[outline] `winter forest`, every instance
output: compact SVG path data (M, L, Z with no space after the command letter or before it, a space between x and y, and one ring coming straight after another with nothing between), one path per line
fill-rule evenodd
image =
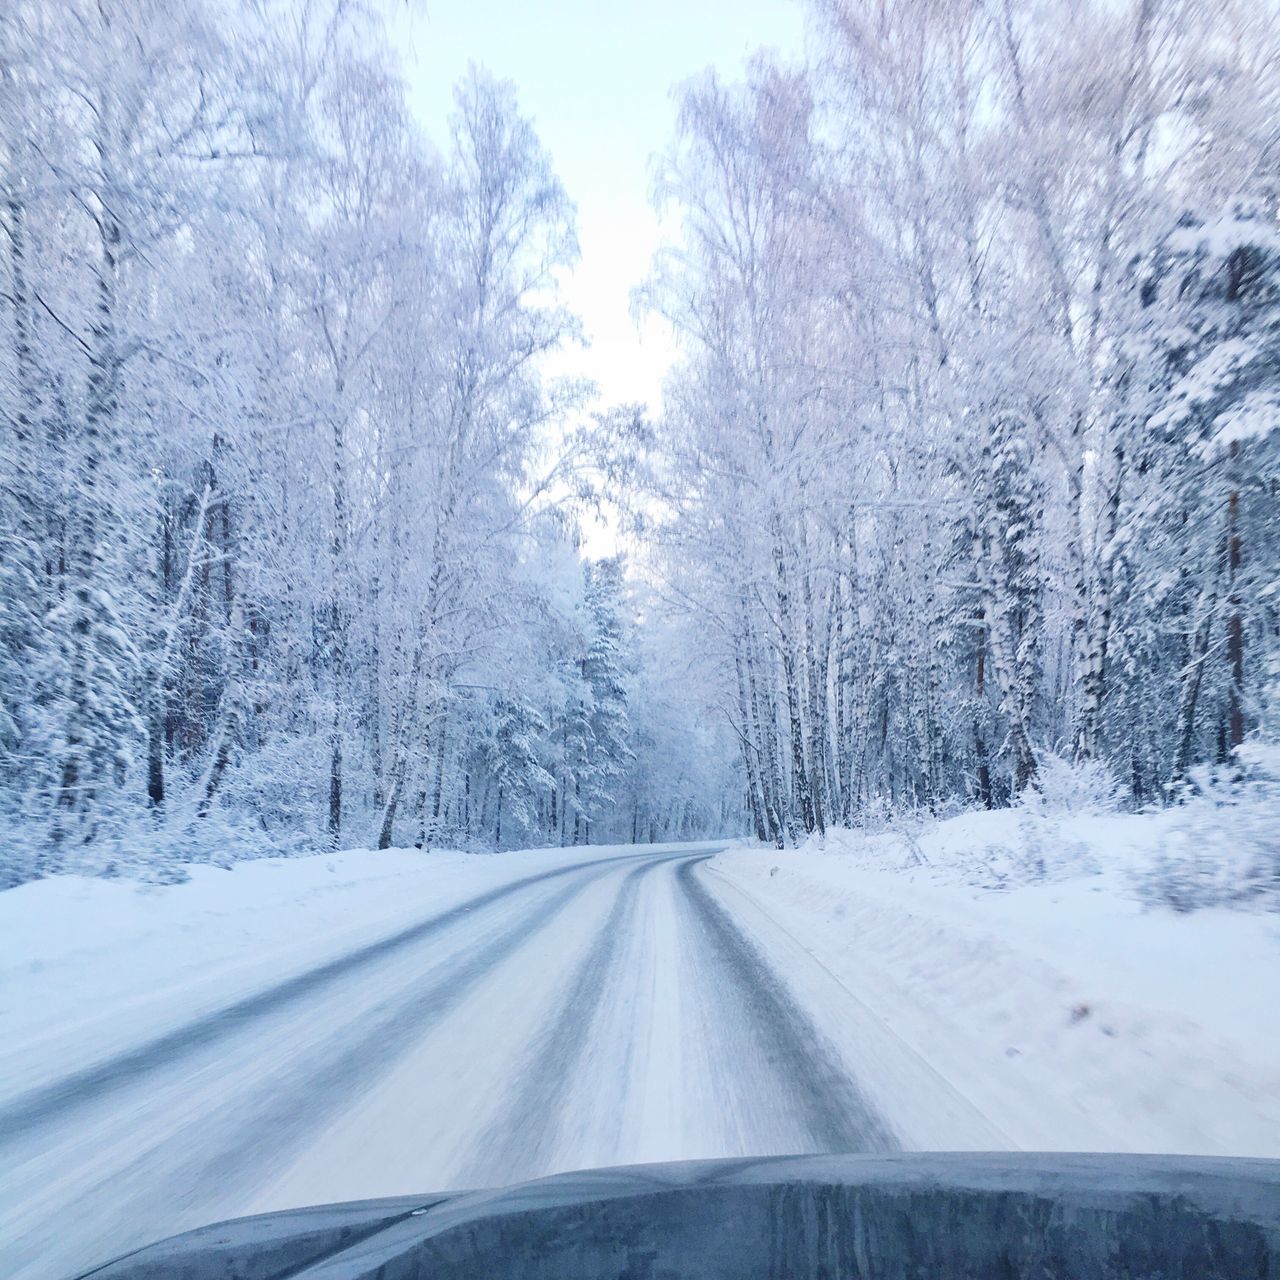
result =
M1133 807L1174 803L1194 779L1264 768L1280 648L1280 14L1260 0L811 0L806 65L759 53L732 83L711 73L676 88L679 130L653 166L653 192L670 235L634 305L666 320L680 343L660 409L598 403L589 384L554 375L554 354L582 334L557 291L576 254L574 207L512 86L477 68L457 88L449 136L426 138L414 123L378 11L339 0L7 0L0 30L0 883L65 869L167 868L192 859L357 846L501 848L751 834L779 847L895 811L1007 806L1051 763L1105 776ZM589 555L579 517L606 510L623 553Z

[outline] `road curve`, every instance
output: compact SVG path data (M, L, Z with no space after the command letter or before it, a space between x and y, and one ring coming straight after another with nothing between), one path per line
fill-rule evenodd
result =
M445 911L338 957L152 1039L125 1052L29 1091L0 1106L0 1139L7 1143L51 1120L64 1120L68 1114L127 1086L138 1084L150 1071L169 1067L203 1048L225 1040L354 973L472 917L474 913L530 889L567 876L581 877L587 869L578 864L532 875L498 887ZM590 864L600 866L645 855L624 855Z
M586 861L514 881L107 1060L0 1106L0 1272L14 1280L61 1280L138 1244L215 1219L304 1203L508 1182L568 1169L655 1159L893 1149L894 1136L729 913L720 905L699 868L711 851L669 849Z

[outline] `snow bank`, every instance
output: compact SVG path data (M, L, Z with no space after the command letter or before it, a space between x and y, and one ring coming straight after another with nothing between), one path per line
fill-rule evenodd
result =
M793 853L739 846L717 858L715 868L754 898L841 982L1019 1146L1028 1149L1115 1150L1280 1156L1280 917L1216 906L1187 914L1143 901L1142 878L1185 814L1058 816L1021 809L967 814L936 824L905 825L873 835L837 830Z

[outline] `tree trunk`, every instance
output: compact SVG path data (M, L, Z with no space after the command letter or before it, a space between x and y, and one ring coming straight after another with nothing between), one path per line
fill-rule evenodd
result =
M795 656L793 652L790 619L790 598L787 584L784 552L780 543L775 543L774 558L777 581L777 597L780 635L779 640L783 666L784 686L789 721L793 792L801 823L806 833L812 833L816 827L813 800L805 759L805 748Z
M977 707L974 719L975 756L977 763L977 776L979 797L985 809L991 810L994 804L988 748L982 726L982 708L985 701L985 645L982 631L978 629L975 659L975 684ZM979 608L978 621L983 616Z
M1090 613L1083 649L1080 719L1076 740L1077 759L1086 760L1096 757L1098 750L1098 735L1106 686L1106 668L1113 612L1114 566L1112 550L1118 527L1125 456L1123 449L1117 448L1114 455L1116 473L1107 504L1105 531L1103 537L1103 553L1100 559L1094 606Z
M820 836L825 834L827 785L825 744L827 737L825 655L815 639L814 601L808 569L802 577L804 613L805 666L807 693L808 745L808 774L811 784L811 800L815 828Z
M768 832L764 816L764 802L762 797L756 758L756 745L751 739L750 715L742 657L739 647L735 645L735 667L737 680L741 743L744 765L747 777L747 786L749 806L757 837L763 844L768 838Z
M1035 774L1036 760L1030 737L1030 707L1026 701L1015 654L1016 643L1012 634L1008 612L1010 603L1001 597L995 584L993 544L1000 534L997 528L987 527L979 538L975 559L979 578L983 585L983 615L1007 724L1010 748L1013 756L1015 793L1023 790ZM986 523L994 521L994 515Z
M377 847L381 850L391 848L395 820L403 784L404 767L398 759L393 771L384 806Z
M1200 624L1194 634L1190 659L1186 668L1178 717L1178 745L1175 768L1178 776L1183 777L1189 769L1194 758L1195 725L1198 702L1211 640L1214 610L1210 607L1205 610Z
M156 810L162 809L165 801L165 699L161 679L156 678L150 690L148 722L148 774L147 789L149 805Z
M755 649L754 630L747 616L747 635L746 670L752 723L762 749L762 758L760 776L762 796L770 841L780 849L785 848L784 831L790 831L789 824L785 825L781 768L776 731L776 719L772 700L766 697L763 712L761 695L756 680L753 653Z
M1231 487L1228 500L1228 581L1227 660L1229 669L1227 742L1229 755L1243 744L1245 735L1245 722L1243 698L1244 676L1244 636L1243 609L1238 582L1242 564L1243 546L1239 523L1238 461L1240 449L1238 440L1230 443Z

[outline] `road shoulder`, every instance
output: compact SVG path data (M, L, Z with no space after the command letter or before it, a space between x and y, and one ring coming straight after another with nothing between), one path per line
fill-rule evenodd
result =
M983 1145L1039 1150L1141 1151L1273 1156L1280 1154L1280 1066L1251 1046L1224 1039L1177 1010L1125 1002L1119 977L1109 988L1103 976L1083 964L1084 979L1031 937L1000 929L1002 911L985 912L973 890L939 889L918 877L861 867L852 855L739 846L714 859L706 876L823 1026L833 1029L868 1093L912 1147L965 1149ZM946 1102L930 1096L929 1078L946 1083ZM1059 909L1070 909L1069 891L1049 888ZM1226 982L1258 980L1243 972Z

